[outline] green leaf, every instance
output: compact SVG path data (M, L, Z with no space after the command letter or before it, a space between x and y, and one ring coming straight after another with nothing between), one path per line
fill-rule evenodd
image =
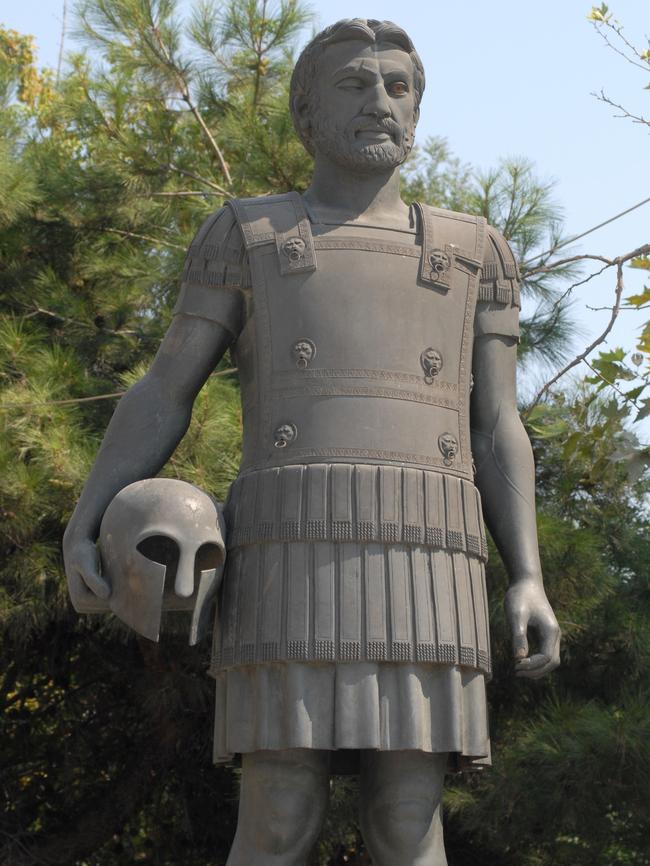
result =
M630 263L630 267L639 269L650 270L650 257L646 255L633 258Z
M611 17L608 6L604 3L599 7L593 7L587 17L588 20L600 23L606 23Z
M650 397L642 401L643 405L641 409L638 413L635 419L636 422L640 421L650 416Z
M647 387L647 384L643 384L638 386L625 393L625 397L631 400L635 401Z
M650 286L646 286L641 294L629 296L625 301L626 305L638 308L646 304L650 303Z

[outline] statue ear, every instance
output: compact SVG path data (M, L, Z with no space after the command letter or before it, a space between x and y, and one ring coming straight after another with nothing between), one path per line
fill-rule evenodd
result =
M304 95L295 96L294 103L294 115L298 125L302 131L307 131L311 125L311 121L309 105Z

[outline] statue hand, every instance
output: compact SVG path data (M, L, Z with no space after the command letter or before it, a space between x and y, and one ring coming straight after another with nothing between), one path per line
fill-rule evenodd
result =
M507 618L510 625L514 651L516 676L537 679L556 668L560 662L559 652L561 632L540 580L532 579L523 579L511 585L506 595L505 604ZM527 633L529 625L536 630L541 651L529 656Z
M64 536L63 543L63 553L69 593L75 610L80 613L100 612L109 610L107 600L110 595L110 587L106 581L101 575L101 570L99 552L92 538L82 534L76 534L69 525Z

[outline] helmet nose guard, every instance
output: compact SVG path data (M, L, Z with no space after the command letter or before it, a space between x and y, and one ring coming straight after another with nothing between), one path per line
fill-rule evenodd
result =
M207 494L189 483L173 479L154 478L136 482L126 487L115 496L106 510L100 527L99 542L103 571L112 588L108 603L111 611L133 630L153 641L158 641L163 610L192 610L189 643L194 646L204 635L209 623L211 605L221 580L225 558L225 526L220 506Z

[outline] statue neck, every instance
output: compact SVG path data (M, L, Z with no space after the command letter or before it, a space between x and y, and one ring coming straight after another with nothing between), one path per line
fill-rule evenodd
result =
M400 196L400 168L396 167L387 171L362 173L357 170L344 168L317 153L312 183L303 196L315 219L325 222L344 223L358 221L395 228L409 228L409 209Z

